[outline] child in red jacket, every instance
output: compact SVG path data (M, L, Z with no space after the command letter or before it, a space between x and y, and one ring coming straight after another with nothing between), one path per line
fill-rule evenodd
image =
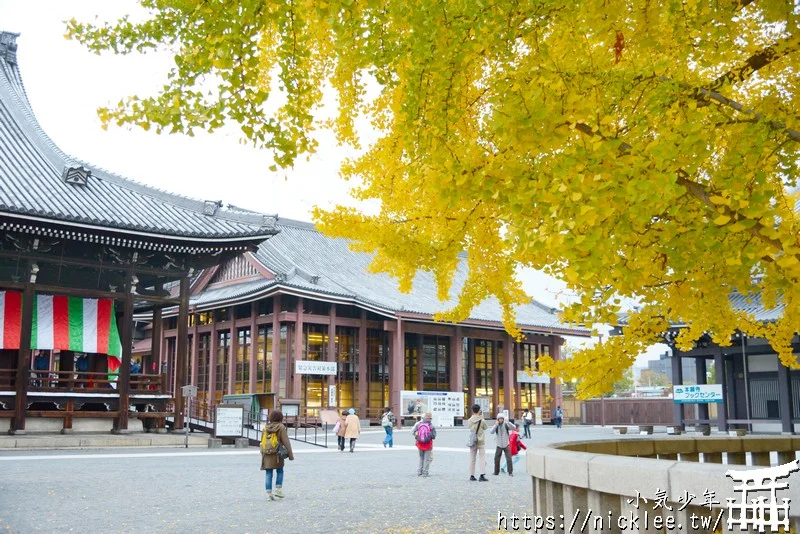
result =
M515 425L515 430L512 430L509 435L509 445L512 458L512 465L515 465L519 460L521 456L520 453L520 448L527 450L526 446L520 437L519 430L519 425ZM501 472L506 472L506 466L505 459L503 459L503 463L501 467Z

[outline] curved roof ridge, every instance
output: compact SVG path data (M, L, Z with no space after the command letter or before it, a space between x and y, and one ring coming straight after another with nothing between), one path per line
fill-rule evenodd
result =
M11 100L8 110L20 123L20 127L25 126L30 132L29 139L42 153L57 172L62 173L63 167L84 166L90 169L94 178L112 183L119 187L151 198L157 201L167 202L177 207L191 210L202 213L207 201L193 198L154 187L120 175L94 164L67 154L47 135L36 117L23 83L20 69L16 57L16 39L20 34L0 30L0 92L4 88ZM274 219L265 221L265 215L253 212L249 213L221 208L221 203L217 203L220 208L213 214L214 218L252 225L262 228L271 226Z

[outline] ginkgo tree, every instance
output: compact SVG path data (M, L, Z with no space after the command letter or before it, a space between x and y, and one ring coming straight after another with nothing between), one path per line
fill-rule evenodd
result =
M503 305L506 329L516 334L514 308L529 299L516 276L520 265L540 269L565 281L580 298L562 312L566 321L582 325L615 324L627 298L641 305L626 317L624 333L561 362L543 361L544 368L568 381L579 376L583 395L595 395L611 388L639 352L659 338L673 322L686 325L676 342L685 349L705 332L724 345L735 330L768 338L786 365L797 365L789 345L800 321L800 243L795 209L800 125L798 4L789 0L568 0L450 0L442 3L425 0L141 0L150 16L107 23L68 22L67 35L96 52L132 53L158 49L173 53L175 64L157 95L129 97L99 112L103 122L187 133L237 122L246 141L273 152L276 166L286 167L315 148L314 130L332 128L341 143L360 147L358 120L369 120L377 138L339 172L352 181L354 199L380 201L380 213L370 216L348 207L314 213L320 228L330 235L351 238L359 250L375 252L374 269L392 274L408 289L418 268L434 273L442 299L449 295L459 252L468 253L469 276L443 320L462 320L479 301L492 296ZM782 305L782 319L765 325L728 304L731 291L760 295L766 306ZM320 111L327 89L336 95L337 114L331 121Z

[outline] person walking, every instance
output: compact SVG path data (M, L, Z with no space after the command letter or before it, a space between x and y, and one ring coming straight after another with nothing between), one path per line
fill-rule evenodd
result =
M432 413L425 413L420 421L416 423L412 429L412 434L415 438L416 446L419 452L419 463L417 472L418 476L429 477L429 468L432 458L433 441L436 437L436 431L431 422L432 418Z
M339 422L337 424L338 427L336 431L338 448L343 453L345 449L345 444L346 422L347 412L343 410L339 418Z
M515 425L515 429L510 432L509 441L509 447L512 459L512 466L518 462L521 456L520 453L520 448L527 450L527 449L519 434L519 425ZM505 472L507 468L507 463L504 458L501 468L501 472Z
M286 428L283 424L283 413L279 410L272 410L269 415L268 423L262 433L261 446L261 470L266 470L266 479L265 484L268 500L272 501L276 498L284 498L282 489L284 474L284 459L294 460L293 452ZM275 492L273 493L273 471L277 472L275 483Z
M554 414L554 418L557 428L562 428L562 427L564 412L561 408L559 404L556 409Z
M530 427L533 422L533 413L529 408L525 408L523 415L524 435L525 438L531 438Z
M345 420L345 438L349 439L350 451L352 453L354 452L355 444L357 439L360 435L360 421L356 413L355 409L351 408L348 412L348 414Z
M384 448L388 447L393 449L393 428L396 423L396 418L391 411L390 407L386 407L382 416L381 421L381 425L384 429L386 433L383 443Z
M494 475L499 475L500 471L500 460L502 455L505 454L508 466L509 476L513 476L513 467L509 445L510 439L510 432L515 429L513 424L506 422L503 414L498 414L495 424L489 432L496 435L496 449L494 459Z
M485 432L488 427L481 411L480 405L474 404L471 409L473 414L468 421L471 442L470 449L470 466L469 470L470 476L470 481L488 481L485 475L486 468L485 453ZM479 479L475 479L475 465L478 458L480 462L480 475Z

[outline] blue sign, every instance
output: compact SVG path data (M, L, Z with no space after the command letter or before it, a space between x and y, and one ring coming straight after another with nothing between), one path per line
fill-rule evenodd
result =
M675 403L723 403L723 392L721 384L701 384L699 385L679 385L673 386L673 399Z

